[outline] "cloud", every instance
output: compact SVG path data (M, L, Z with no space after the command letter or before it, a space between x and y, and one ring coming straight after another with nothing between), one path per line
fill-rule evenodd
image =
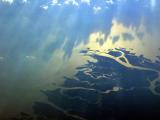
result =
M11 4L17 0L0 0L1 3L1 1L4 2ZM27 3L27 0L21 0L22 3Z
M12 4L14 1L15 0L0 0L0 1L5 2Z
M94 13L97 14L102 8L99 6L94 6L93 9Z
M47 5L44 5L40 7L43 8L45 10L49 9L48 8L48 6Z
M2 39L0 46L0 51L4 51L6 49L13 50L15 54L23 52L29 54L33 51L37 50L38 48L42 48L42 56L52 56L52 54L56 49L63 48L66 56L71 55L73 48L77 45L82 43L86 44L90 35L94 32L101 32L106 34L106 38L108 36L112 27L112 23L113 19L124 26L138 29L142 21L142 15L143 17L143 23L147 30L153 31L159 31L159 15L158 17L159 9L157 8L154 14L149 7L145 8L146 4L150 5L150 0L149 2L133 0L121 0L121 2L117 2L120 0L106 0L102 1L90 0L51 0L41 1L31 0L27 1L27 5L22 4L22 2L18 2L21 0L0 0L1 1L10 1L10 3L13 1L19 3L14 5L13 7L9 7L4 4L1 5L4 7L0 7L0 11L3 11L0 21L1 30L0 35ZM44 11L39 9L41 5L45 9L50 8L46 12L42 12ZM129 38L134 39L129 35L124 35L125 40ZM10 38L14 39L15 46L10 43ZM160 3L158 0L155 7L158 7ZM79 4L78 8L72 4ZM136 35L139 37L142 37L141 33ZM114 41L117 41L118 37L114 37ZM68 1L69 6L63 2ZM10 24L4 24L4 20L5 21ZM59 3L62 7L57 7ZM51 6L55 4L57 6ZM8 16L9 13L12 16ZM87 4L90 3L90 6ZM13 49L16 48L16 50Z
M81 0L81 3L85 3L89 5L90 5L90 0Z
M71 5L79 6L78 2L75 0L67 0L63 3L68 4L73 4Z
M36 60L36 57L34 56L25 56L26 59L32 61L32 60Z
M106 3L111 5L114 4L113 0L106 0Z
M58 0L52 0L51 5L54 5L58 4Z
M151 7L154 8L156 5L156 0L150 0Z
M79 3L84 3L90 5L90 0L79 0L81 1L77 0L66 0L64 1L52 0L51 4L54 5L58 5L63 4L72 5L79 6Z
M22 0L23 3L27 3L27 0Z

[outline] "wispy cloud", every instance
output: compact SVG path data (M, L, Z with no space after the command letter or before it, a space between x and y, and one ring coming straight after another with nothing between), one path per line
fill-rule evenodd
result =
M29 56L25 56L26 60L33 61L31 60L36 60L36 57L34 56L27 55Z
M90 0L81 0L82 3L86 3L86 4L90 5Z
M107 5L108 4L112 4L110 5L114 4L113 0L106 0Z
M47 5L44 5L40 7L43 8L45 10L47 10L49 7Z
M97 14L102 8L99 6L94 6L93 9L94 13Z
M0 1L10 3L10 4L14 2L14 0L0 0Z
M67 0L63 3L67 4L71 4L77 6L79 6L79 3L75 0Z
M23 3L27 3L27 0L22 0Z

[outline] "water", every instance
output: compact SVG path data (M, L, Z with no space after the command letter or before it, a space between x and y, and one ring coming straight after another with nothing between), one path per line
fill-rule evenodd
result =
M136 90L140 88L146 88L140 91L142 95L149 99L154 98L155 102L159 100L159 76L160 46L159 42L160 26L160 13L160 2L157 0L101 0L91 0L64 0L60 1L54 0L42 0L38 1L34 0L0 0L0 119L7 119L11 117L18 116L20 112L24 112L32 116L35 109L32 108L37 100L48 104L48 96L40 91L51 90L68 87L65 83L68 79L78 79L76 75L80 73L80 71L84 71L85 76L79 76L80 82L72 85L69 81L69 88L74 87L86 88L87 86L91 84L91 88L96 90L101 88L104 89L101 93L109 93L122 91L126 97L125 90ZM124 86L119 84L123 77L121 75L117 76L116 75L126 69L138 71L143 74L140 78L140 82L136 81L128 83L124 83ZM89 80L110 79L117 79L115 83L103 83L106 84L111 84L111 85L104 87L99 83L86 82L88 78ZM101 66L102 63L98 64L99 60L105 61L114 60L114 64L109 67L105 64ZM85 65L91 62L96 63L95 67L95 71L91 68ZM67 110L60 105L64 103L54 104L63 111ZM136 75L131 72L130 75L125 77L129 79ZM124 66L123 70L116 67L120 65ZM92 84L99 84L99 87L94 87ZM78 113L77 113L80 118L84 116ZM89 90L87 96L92 95ZM75 109L70 114L74 115ZM77 93L78 97L84 98ZM70 108L72 106L67 106L66 109ZM85 82L81 83L82 78ZM98 101L100 96L102 96L98 94ZM96 54L96 58L92 56ZM146 89L147 93L143 93ZM58 92L57 96L61 96ZM110 51L110 54L106 54ZM127 53L128 50L130 54Z

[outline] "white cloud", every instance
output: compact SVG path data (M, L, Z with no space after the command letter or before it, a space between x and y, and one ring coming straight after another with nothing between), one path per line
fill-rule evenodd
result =
M94 5L93 10L95 14L99 12L102 8L99 6L95 6Z
M28 60L36 60L36 57L34 56L26 56L24 57Z
M48 8L48 6L47 5L44 5L40 7L43 8L45 10L49 9Z
M27 3L27 0L22 0L23 3Z
M0 0L0 1L5 2L11 4L16 0ZM24 3L27 3L27 0L21 0L23 4Z
M73 4L71 5L79 6L78 2L75 0L66 0L65 3L66 4Z
M54 5L58 4L58 0L52 0L51 5Z
M151 8L154 8L156 6L156 2L158 1L155 0L150 0Z
M90 0L81 0L82 3L86 3L86 4L90 5Z
M0 1L5 2L12 4L14 1L15 0L0 0Z
M108 4L112 4L110 5L114 4L113 0L106 0L107 5Z
M51 3L52 6L58 5L56 6L61 6L62 4L57 1L59 0L52 0Z

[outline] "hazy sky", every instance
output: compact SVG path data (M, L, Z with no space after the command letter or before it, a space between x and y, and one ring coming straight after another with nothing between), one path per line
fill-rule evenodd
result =
M1 95L0 104L0 114L4 114L10 107L16 107L15 102L21 98L22 103L20 103L19 109L27 102L26 98L23 98L24 92L31 102L35 97L36 91L48 87L54 81L63 81L63 76L70 76L74 75L76 67L77 67L87 62L90 58L79 54L80 50L89 48L102 51L120 47L130 49L138 55L143 55L148 58L154 60L160 53L159 35L160 27L160 0L0 0L0 97Z

